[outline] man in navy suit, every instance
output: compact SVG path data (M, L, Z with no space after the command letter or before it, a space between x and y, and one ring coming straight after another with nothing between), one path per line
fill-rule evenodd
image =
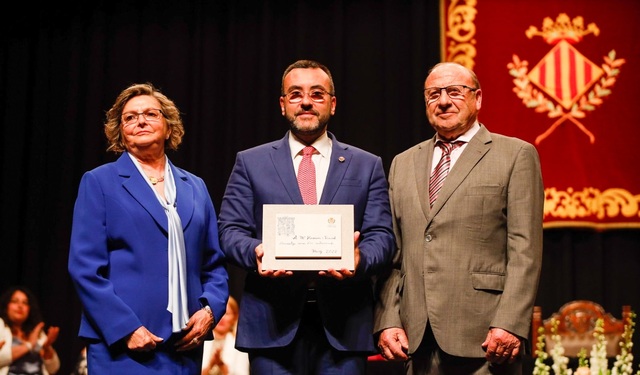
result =
M252 374L364 374L367 356L375 352L372 332L373 276L389 265L394 253L394 241L386 179L381 158L355 147L338 142L333 134L327 132L327 125L336 108L336 99L330 70L315 61L301 60L290 65L283 74L280 104L282 115L289 121L290 129L282 139L239 152L222 201L219 219L221 245L229 261L247 271L239 318L236 347L249 353ZM354 205L354 268L303 271L263 269L263 204L303 204L303 198L297 183L296 172L302 158L301 151L307 146L313 146L317 151L312 157L316 172L316 197L319 204Z

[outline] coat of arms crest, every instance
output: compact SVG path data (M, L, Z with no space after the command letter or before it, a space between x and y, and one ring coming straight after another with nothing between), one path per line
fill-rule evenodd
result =
M548 117L555 120L546 131L536 137L535 143L539 144L564 122L569 120L588 136L590 143L595 143L595 135L579 120L586 117L587 113L596 109L603 102L603 98L610 95L621 65L625 63L625 59L617 59L615 50L611 50L604 58L604 63L600 67L581 53L574 45L581 41L585 35L591 34L598 36L600 31L595 24L591 22L585 29L583 18L579 16L571 19L564 12L554 20L545 17L541 31L531 25L525 35L530 39L535 36L540 36L553 47L529 72L529 62L513 54L513 61L507 65L515 86L513 90L527 108L532 108L539 113L547 113Z

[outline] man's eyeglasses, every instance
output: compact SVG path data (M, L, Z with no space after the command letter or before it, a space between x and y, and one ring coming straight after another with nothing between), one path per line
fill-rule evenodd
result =
M331 98L333 95L324 90L320 89L314 89L307 93L297 90L292 91L282 96L286 98L289 103L293 104L300 103L303 99L305 95L308 95L311 100L316 103L321 103L325 101L326 95L329 95Z
M459 100L464 99L467 92L466 90L473 92L479 89L474 88L464 85L450 85L445 87L430 87L424 89L424 93L427 103L431 103L440 99L442 90L445 90L450 99L455 100Z
M137 123L140 115L144 117L146 121L152 122L156 122L160 120L160 119L163 114L160 109L148 109L143 112L126 112L122 114L122 122L124 126L128 126Z

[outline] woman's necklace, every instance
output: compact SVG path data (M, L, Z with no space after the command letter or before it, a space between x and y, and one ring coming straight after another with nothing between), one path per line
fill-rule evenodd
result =
M164 175L158 178L149 176L147 176L150 181L152 185L156 185L159 182L163 182L164 180Z

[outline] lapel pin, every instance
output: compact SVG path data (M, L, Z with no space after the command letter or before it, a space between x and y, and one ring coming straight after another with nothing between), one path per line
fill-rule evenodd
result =
M343 162L345 161L345 158L342 156L341 155L338 159L338 161L342 163Z

